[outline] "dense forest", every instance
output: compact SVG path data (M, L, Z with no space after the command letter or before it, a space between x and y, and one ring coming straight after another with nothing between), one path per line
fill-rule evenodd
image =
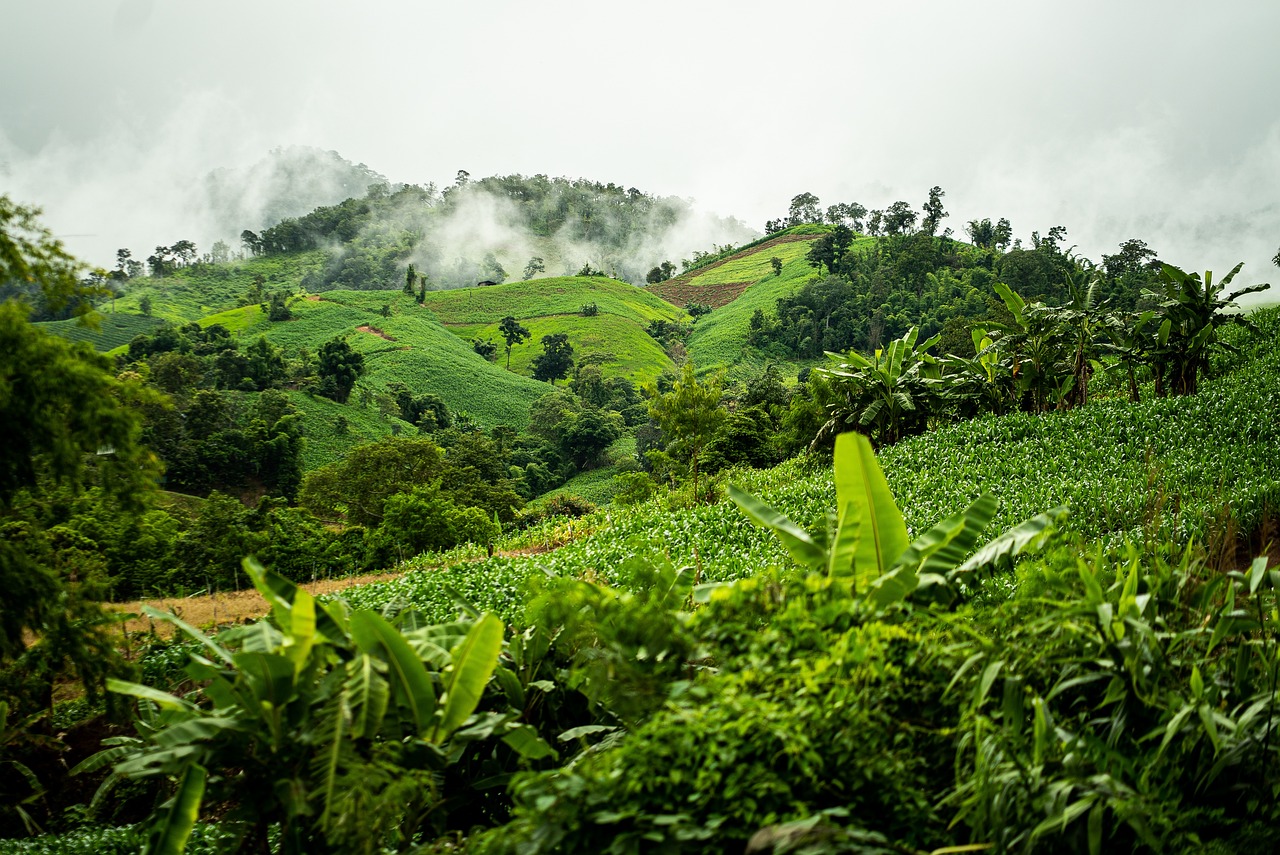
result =
M1094 262L1076 253L1060 225L1018 241L1007 219L972 220L956 237L936 186L921 205L821 204L805 192L764 233L668 256L688 203L587 180L460 175L447 190L373 182L348 200L242 233L202 255L188 239L95 272L69 256L31 208L0 195L0 399L7 440L0 456L0 766L0 832L16 852L605 852L1273 851L1280 768L1275 510L1280 502L1280 315L1238 312L1237 298L1268 287L1176 268L1136 237ZM241 590L261 596L255 620L194 619L200 597ZM493 245L456 238L481 208L526 262L510 277ZM177 597L174 613L136 604L151 626L128 625L116 602ZM320 595L309 584L373 571L395 577Z

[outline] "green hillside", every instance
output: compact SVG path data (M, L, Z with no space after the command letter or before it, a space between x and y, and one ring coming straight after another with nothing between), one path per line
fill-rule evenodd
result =
M748 343L749 322L756 309L774 317L778 299L793 293L818 274L805 258L813 236L789 236L790 240L780 243L766 242L721 264L705 269L690 276L684 287L704 289L710 294L741 277L756 277L733 300L699 319L687 343L688 354L701 371L724 369L729 380L743 380L759 374L769 364L778 364L784 373L792 376L809 362L795 360L771 348L754 347ZM770 261L777 256L783 263L781 273L775 275ZM874 243L875 238L861 238L854 243L855 248Z
M497 327L502 318L512 315L531 332L531 339L511 350L511 371L528 376L532 359L541 352L539 341L543 335L566 334L578 358L587 354L610 354L613 358L601 366L602 373L607 376L626 376L638 384L650 381L674 366L659 343L644 331L652 320L682 320L684 312L642 289L606 277L551 277L498 285L427 293L424 305L442 321L448 330L468 344L475 338L489 338L500 346L499 363L506 365L505 346ZM582 307L593 303L599 313L590 317L582 315Z
M643 289L606 277L551 277L509 282L498 285L442 291L428 292L424 305L431 310L446 324L488 324L510 314L520 320L551 315L576 314L584 304L595 302L601 315L613 314L643 325L654 319L674 320L683 314L665 301Z
M504 423L521 429L527 424L529 404L550 390L546 384L509 371L476 355L468 343L447 331L431 313L421 310L411 298L399 292L331 292L320 299L296 300L291 306L295 320L273 323L266 320L258 307L247 307L208 318L204 321L239 324L241 313L250 319L235 331L245 337L265 335L271 343L287 349L306 348L314 353L325 342L339 335L366 358L366 373L358 384L380 392L391 382L402 382L416 393L430 392L439 396L454 413L466 413L485 428ZM388 317L381 316L382 306L388 306ZM353 405L358 400L358 394L352 396Z
M97 315L97 328L85 325L74 319L37 323L37 327L70 340L87 342L101 353L125 345L137 335L150 333L163 323L162 319L142 315L111 312Z
M198 263L178 270L170 276L159 278L141 277L129 280L126 295L116 301L118 311L142 314L141 303L144 297L150 301L152 316L178 323L196 321L218 311L237 305L242 297L257 284L265 291L284 291L297 294L305 276L324 267L328 255L323 250L297 253L259 257L217 264Z

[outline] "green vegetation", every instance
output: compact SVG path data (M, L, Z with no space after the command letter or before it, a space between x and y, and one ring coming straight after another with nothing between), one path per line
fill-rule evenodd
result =
M603 277L550 277L490 286L428 292L423 304L447 325L494 323L507 314L523 320L549 315L577 314L585 303L595 303L600 314L617 316L642 326L655 319L675 320L681 316L680 311L646 291L616 280Z
M1095 266L1063 250L1064 228L1013 247L1008 221L969 223L970 245L944 233L941 187L917 210L903 201L877 211L800 194L754 247L698 252L680 280L705 292L751 283L729 303L689 298L674 306L599 273L610 257L578 259L582 275L436 293L439 260L402 267L435 217L477 201L465 172L449 191L387 188L243 238L255 261L282 265L322 238L343 242L302 275L330 289L314 300L262 275L194 323L156 326L104 356L38 331L15 303L0 305L2 415L18 428L0 470L0 576L14 594L0 613L0 837L99 826L102 831L18 845L101 851L469 852L732 851L1273 852L1280 823L1280 571L1267 556L1280 504L1280 310L1230 317L1229 282L1160 265L1139 240ZM0 204L3 274L39 288L52 317L101 288L142 288L141 266L122 251L117 272L72 286L73 264L32 216ZM114 634L96 599L253 586L271 615L246 625L193 627L170 615L175 641ZM592 198L613 199L626 222L661 213L645 195L597 187L557 214L561 183L499 179L532 221L627 249ZM236 266L225 244L201 262L187 240L149 257L154 286ZM318 598L299 588L303 580L398 567L395 578ZM504 278L503 262L490 253L448 275ZM788 373L836 347L826 367ZM56 706L54 687L86 698Z
M125 346L137 335L150 333L165 322L161 319L131 314L109 313L96 315L96 329L78 320L47 321L36 325L41 329L72 341L85 341L101 353Z
M125 295L116 300L116 311L143 314L141 302L145 297L149 302L152 316L177 323L195 321L221 310L238 305L244 297L256 290L282 290L289 294L298 293L304 278L324 264L324 252L305 252L296 254L216 263L199 262L175 270L163 278L139 277L127 280Z
M700 370L726 369L729 381L744 381L762 373L767 364L776 364L792 376L802 367L813 363L809 360L797 360L785 351L752 345L752 320L758 311L764 316L773 316L778 300L791 295L816 274L804 259L808 246L807 242L793 242L761 250L736 262L757 277L753 284L734 300L699 319L686 344L689 355ZM780 275L774 274L769 258L786 256ZM708 276L718 274L725 266L709 271Z

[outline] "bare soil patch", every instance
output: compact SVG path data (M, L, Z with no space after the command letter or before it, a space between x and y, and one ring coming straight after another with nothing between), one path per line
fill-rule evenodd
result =
M648 287L650 291L673 305L683 307L691 301L707 305L714 309L724 306L736 299L753 283L748 281L702 286L696 286L676 279Z
M689 271L664 282L645 286L647 290L674 305L682 307L692 300L718 309L740 296L753 282L738 282L704 286L693 286L689 283L695 278L729 262L763 252L772 247L786 243L815 240L816 235L785 235L730 255L711 264Z
M360 332L375 335L388 341L397 341L394 337L390 336L380 329L369 325L363 325L356 328L358 332Z
M162 611L171 612L184 621L199 628L209 628L247 622L267 615L271 608L254 588L243 590L184 597L166 597L119 603L104 603L104 607L113 612L135 615L123 623L123 630L130 633L154 631L163 638L171 637L175 631L173 625L164 621L158 621L141 614L142 606L147 605ZM300 583L299 587L316 596L332 594L348 588L392 579L404 574L387 572ZM530 556L548 551L564 544L558 543L549 546L499 552L504 557ZM438 567L411 572L429 572Z

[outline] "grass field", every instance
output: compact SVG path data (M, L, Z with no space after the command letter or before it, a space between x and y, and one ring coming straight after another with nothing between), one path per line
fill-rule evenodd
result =
M309 471L332 462L344 456L353 446L375 441L398 431L405 435L415 435L417 429L395 417L384 417L375 406L360 406L358 393L352 395L351 403L343 405L322 397L295 391L286 393L303 418L306 435L302 456L304 471Z
M36 323L36 327L70 340L87 342L99 352L103 352L127 345L137 335L150 333L165 322L161 319L135 314L109 312L95 316L98 322L97 330L82 324L74 319Z
M291 305L295 320L245 327L246 335L263 334L275 345L293 349L304 347L314 353L328 340L340 336L366 358L366 373L360 384L381 392L393 381L402 382L416 393L436 393L454 413L465 413L485 428L504 423L521 429L527 424L529 404L550 390L548 385L514 373L478 357L469 344L446 330L430 312L421 310L411 298L399 292L327 292L321 301L304 300ZM381 306L388 306L389 316L381 315Z
M215 265L198 264L179 270L172 276L160 278L141 277L128 281L126 295L116 301L116 311L140 314L142 297L149 298L154 317L179 323L195 321L228 308L235 307L242 296L252 288L257 278L262 276L262 288L266 291L284 290L291 294L298 293L303 277L309 272L321 270L328 255L322 250L302 253L255 258Z
M522 324L531 332L531 338L512 348L510 370L529 377L532 372L532 360L544 351L539 341L544 335L565 334L574 350L575 361L588 354L609 354L613 358L601 365L601 372L605 377L626 376L638 385L653 381L665 370L675 367L660 345L639 326L621 317L605 314L589 317L574 314L523 319ZM475 338L489 338L499 346L497 365L506 366L505 343L496 323L487 325L469 325L453 327L449 330L467 342Z
M627 319L643 327L655 319L675 320L683 316L683 312L647 291L623 282L603 277L550 277L497 285L427 293L424 305L431 310L446 324L488 324L497 322L509 315L523 320L551 315L577 314L584 304L595 303L601 315L612 315Z
M741 270L753 270L753 257L762 262L766 273L733 301L700 318L687 344L688 354L701 373L724 369L729 381L744 381L761 373L768 364L777 364L787 378L793 378L799 369L815 362L798 362L780 354L773 354L747 344L750 318L757 308L770 317L776 317L777 299L794 294L806 281L818 275L805 259L809 244L805 241L763 247L757 254L729 263L741 265ZM780 275L774 275L769 259L784 250L789 250ZM727 265L706 272L705 276L714 276Z

